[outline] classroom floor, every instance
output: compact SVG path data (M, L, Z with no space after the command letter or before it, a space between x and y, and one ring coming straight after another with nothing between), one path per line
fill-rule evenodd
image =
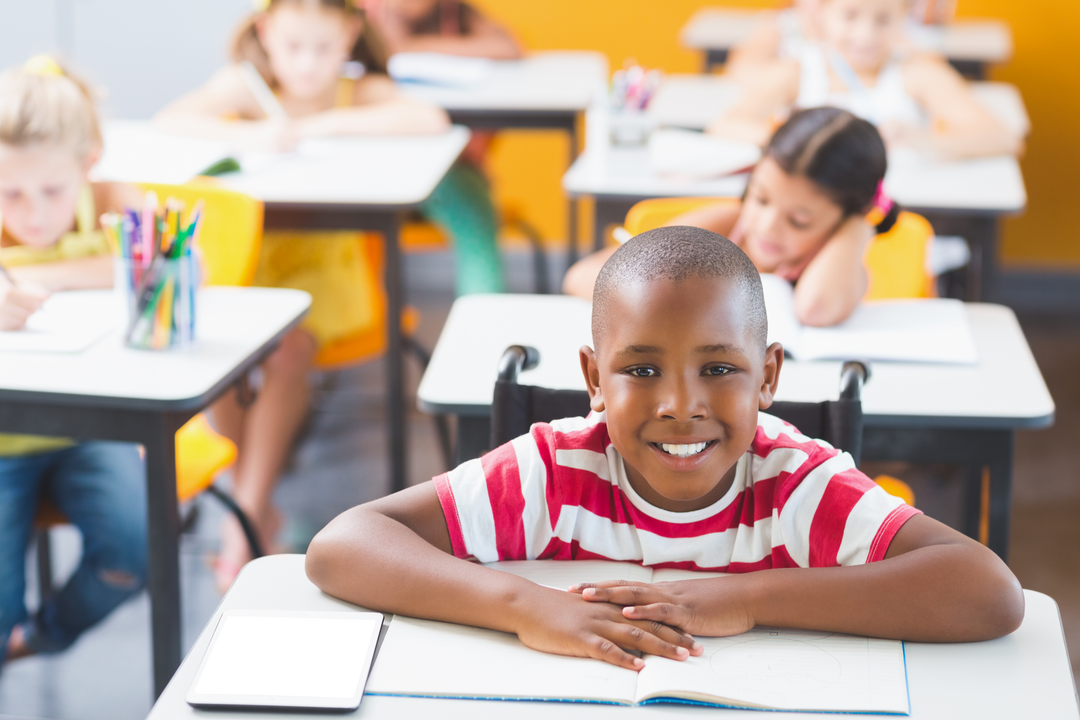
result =
M1080 380L1080 325L1075 318L1021 317L1023 327L1058 407L1056 425L1049 430L1020 433L1017 442L1011 566L1025 587L1047 593L1059 602L1067 639L1073 649L1073 675L1080 676L1080 508ZM318 529L341 510L386 492L381 363L373 363L318 378L317 403L277 497L287 514L283 542L299 550ZM149 606L145 593L118 610L63 655L18 661L0 670L0 719L53 718L68 720L134 720L145 717L151 705ZM190 647L220 601L205 559L214 551L221 510L210 500L200 500L194 529L182 538L181 561L185 648ZM453 294L444 279L447 257L433 255L408 259L410 300L423 314L420 339L431 348L446 317ZM957 495L947 467L909 469L921 508L948 523L956 516ZM424 481L442 470L433 423L415 410L410 415L410 480ZM60 531L53 541L58 574L69 573L78 557L78 534ZM516 262L511 268L511 288L528 289L527 266ZM420 374L410 369L410 392L414 392Z

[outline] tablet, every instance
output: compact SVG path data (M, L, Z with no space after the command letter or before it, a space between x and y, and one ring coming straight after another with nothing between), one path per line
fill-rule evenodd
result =
M221 614L210 643L187 696L188 703L195 707L282 708L336 710L354 710L359 706L375 651L383 618L382 614L370 612L306 612L227 610Z

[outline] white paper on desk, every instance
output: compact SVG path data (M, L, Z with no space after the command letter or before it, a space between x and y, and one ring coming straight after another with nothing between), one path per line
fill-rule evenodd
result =
M468 57L429 52L403 52L392 55L388 63L388 75L397 82L412 82L460 88L472 88L482 85L490 76L494 69L493 60L486 58Z
M864 359L882 361L958 364L978 364L978 352L963 303L952 299L922 299L875 301L861 303L846 321L831 327L802 326L795 317L793 291L789 282L774 275L761 275L769 326L769 342L780 342L793 358L800 360L837 360Z
M112 121L104 125L104 155L91 174L95 180L173 184L183 184L211 166L230 155L228 144L224 143L168 134L156 130L149 122Z
M50 297L41 309L29 318L24 329L0 332L0 352L75 353L81 352L99 340L119 324L121 317L121 306L100 303L101 291L74 291L57 293Z
M650 165L657 174L693 178L707 178L722 177L744 171L755 165L761 158L761 149L752 144L723 139L693 131L673 129L660 129L651 134L648 145Z

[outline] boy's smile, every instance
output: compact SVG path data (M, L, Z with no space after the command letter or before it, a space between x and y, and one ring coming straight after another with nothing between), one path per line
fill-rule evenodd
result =
M743 290L733 280L693 277L676 281L663 279L641 282L620 289L609 301L609 321L595 353L590 348L582 348L582 364L596 411L606 410L608 431L614 445L624 459L627 475L635 490L650 503L669 511L689 511L706 507L722 497L732 483L738 458L749 448L757 429L757 412L771 404L782 361L782 348L777 344L766 349L745 320Z

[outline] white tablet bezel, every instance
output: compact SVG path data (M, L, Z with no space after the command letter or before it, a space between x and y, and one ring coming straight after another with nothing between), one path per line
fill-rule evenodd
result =
M195 688L199 686L203 673L218 641L224 618L231 616L278 618L300 618L355 617L359 611L304 611L260 610L224 610L219 617L210 642L200 662L198 670L190 686L186 699L191 706L201 708L278 708L351 711L359 707L370 671L379 637L385 618L381 613L361 612L366 615L377 615L382 619L373 625L373 632L368 644L363 676L359 680L352 696L347 698L312 697L308 696L237 695L196 693Z

